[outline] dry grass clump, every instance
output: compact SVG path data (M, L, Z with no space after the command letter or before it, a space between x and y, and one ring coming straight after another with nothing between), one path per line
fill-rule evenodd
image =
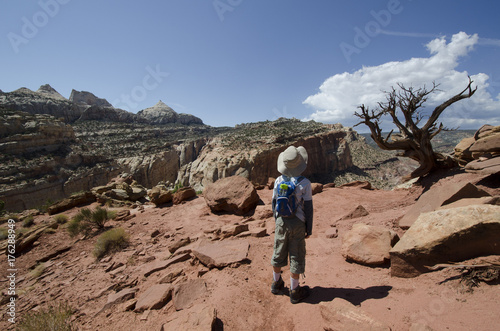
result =
M30 313L23 317L19 324L17 325L16 330L23 331L72 331L77 329L71 323L70 319L73 311L67 304L60 303L59 305L55 305L39 311Z
M116 228L107 231L101 234L97 240L93 252L94 256L98 259L108 254L119 250L127 246L129 242L129 236L123 228Z

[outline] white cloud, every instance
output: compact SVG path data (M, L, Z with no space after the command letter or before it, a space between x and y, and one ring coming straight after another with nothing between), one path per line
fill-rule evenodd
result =
M429 58L412 58L405 61L384 63L378 66L365 67L353 73L347 73L337 74L325 80L321 86L319 93L309 96L303 103L316 109L306 120L313 120L328 123L341 123L349 127L360 121L353 115L359 105L364 104L371 108L376 107L378 102L385 101L385 92L400 83L407 87L411 86L418 88L425 86L432 87L432 81L439 85L439 91L430 96L426 106L432 109L437 105L463 90L468 84L468 74L479 88L473 97L454 104L442 114L441 119L446 127L459 127L463 129L472 129L477 128L486 123L494 125L500 125L500 100L491 96L487 89L489 85L489 76L483 73L471 75L465 71L461 72L455 70L459 63L459 58L467 55L480 40L478 35L469 35L462 32L453 35L448 44L444 36L433 40L426 45L430 54ZM389 119L383 119L384 129L390 128L392 124Z

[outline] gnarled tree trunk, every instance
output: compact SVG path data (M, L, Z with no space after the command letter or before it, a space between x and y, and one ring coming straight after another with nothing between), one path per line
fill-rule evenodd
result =
M420 112L420 108L427 99L428 95L436 90L437 86L434 83L432 89L428 90L424 87L419 89L407 88L398 83L401 90L398 94L393 87L391 92L387 92L387 102L378 104L378 109L370 110L364 105L359 106L360 112L355 112L355 115L363 120L356 125L364 124L369 127L372 138L381 149L388 150L402 150L401 155L413 159L419 163L419 167L404 179L414 178L426 175L436 168L453 166L454 162L450 157L433 151L431 141L438 133L445 129L441 122L438 127L436 122L443 111L452 104L463 99L471 97L478 88L472 89L472 81L469 76L469 83L464 90L436 107L422 128L417 126L423 118ZM393 130L384 138L379 124L380 118L385 115L389 115L399 130L399 134L392 134ZM398 110L403 114L405 121L404 125L398 118Z

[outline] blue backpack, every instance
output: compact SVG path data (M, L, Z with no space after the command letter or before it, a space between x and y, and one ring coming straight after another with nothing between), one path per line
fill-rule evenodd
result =
M288 180L286 180L276 187L275 188L276 203L275 212L275 217L289 217L294 216L297 208L297 203L296 198L295 191L297 184L304 178L301 176L296 179L292 177ZM284 179L288 179L285 176Z

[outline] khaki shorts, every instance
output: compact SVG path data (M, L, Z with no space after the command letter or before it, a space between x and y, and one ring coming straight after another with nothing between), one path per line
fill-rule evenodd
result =
M276 220L275 231L274 250L271 265L275 267L283 267L287 265L288 257L290 261L290 272L296 274L303 274L305 271L305 264L306 246L305 242L306 230L306 224L296 217L289 217L285 218L279 217Z

